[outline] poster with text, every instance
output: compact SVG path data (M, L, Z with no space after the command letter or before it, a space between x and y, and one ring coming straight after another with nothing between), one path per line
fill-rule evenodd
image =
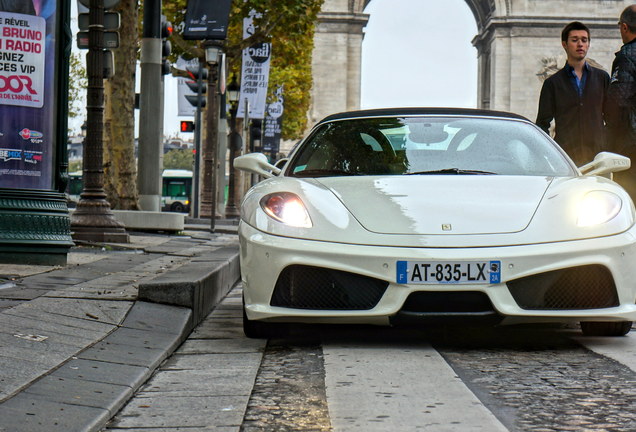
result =
M56 0L15 0L0 2L0 188L38 189L52 189L53 169L56 127L55 77L56 63Z
M276 101L272 102L267 105L266 114L264 121L262 148L264 152L268 152L274 156L279 152L282 132L282 126L284 107L283 86L278 86L275 93Z
M240 91L240 101L237 113L238 118L245 118L245 100L247 100L249 108L248 117L254 119L263 119L265 115L266 101L268 85L271 54L271 43L259 43L251 46L243 50L242 55L242 61ZM243 26L244 31L243 38L245 39L254 33L254 25L253 20L255 16L255 12L251 11L249 17L244 19Z

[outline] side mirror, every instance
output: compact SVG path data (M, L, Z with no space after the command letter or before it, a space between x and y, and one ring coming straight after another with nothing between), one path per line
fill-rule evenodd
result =
M609 152L601 152L596 155L593 161L578 168L583 175L602 175L625 170L629 169L631 165L631 160L627 157Z
M281 172L281 170L268 162L267 156L261 153L251 153L235 158L234 161L234 168L244 171L260 175L267 178L273 177Z
M275 163L275 165L276 167L282 170L286 164L289 160L289 158L283 158L279 160Z

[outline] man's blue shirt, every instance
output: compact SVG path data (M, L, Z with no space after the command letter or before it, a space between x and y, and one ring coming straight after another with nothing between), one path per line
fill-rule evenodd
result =
M583 90L585 86L589 69L587 62L585 62L581 79L579 79L573 67L566 62L565 67L568 75L571 79L578 93L579 97L583 97Z

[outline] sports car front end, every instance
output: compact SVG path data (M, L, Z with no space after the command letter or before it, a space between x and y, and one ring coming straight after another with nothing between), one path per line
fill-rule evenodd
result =
M555 148L555 159L545 165L557 168L555 173L506 172L509 164L498 174L493 157L484 165L479 159L457 170L456 154L450 168L415 169L417 158L426 156L426 163L441 154L408 153L409 140L426 144L416 150L431 151L431 139L446 141L445 152L454 140L436 130L436 137L417 137L414 125L402 142L396 141L395 124L384 130L394 152L382 161L393 171L397 152L405 148L410 161L403 172L369 172L348 175L334 174L352 168L352 164L329 168L329 175L321 175L303 156L303 143L280 174L258 183L245 195L239 229L246 332L249 336L262 336L269 322L393 324L416 321L474 320L505 324L547 322L580 322L587 333L614 335L626 334L636 316L636 229L634 225L634 207L628 195L618 185L603 177L581 175L548 137L539 136ZM458 135L468 124L463 116L446 115L446 131ZM456 152L478 145L474 136L470 142L457 145ZM495 122L529 123L521 119L495 118ZM417 117L417 124L435 124L434 119ZM491 123L469 131L492 130ZM390 123L383 112L380 124ZM531 144L523 149L531 154Z

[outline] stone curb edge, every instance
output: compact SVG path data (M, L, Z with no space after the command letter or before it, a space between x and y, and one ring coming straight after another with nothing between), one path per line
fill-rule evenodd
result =
M0 432L38 432L99 431L149 378L160 364L178 348L191 332L226 295L240 278L238 247L226 247L195 259L191 262L139 286L139 296L121 325L101 340L81 352L52 372L39 379L20 393L0 405Z

